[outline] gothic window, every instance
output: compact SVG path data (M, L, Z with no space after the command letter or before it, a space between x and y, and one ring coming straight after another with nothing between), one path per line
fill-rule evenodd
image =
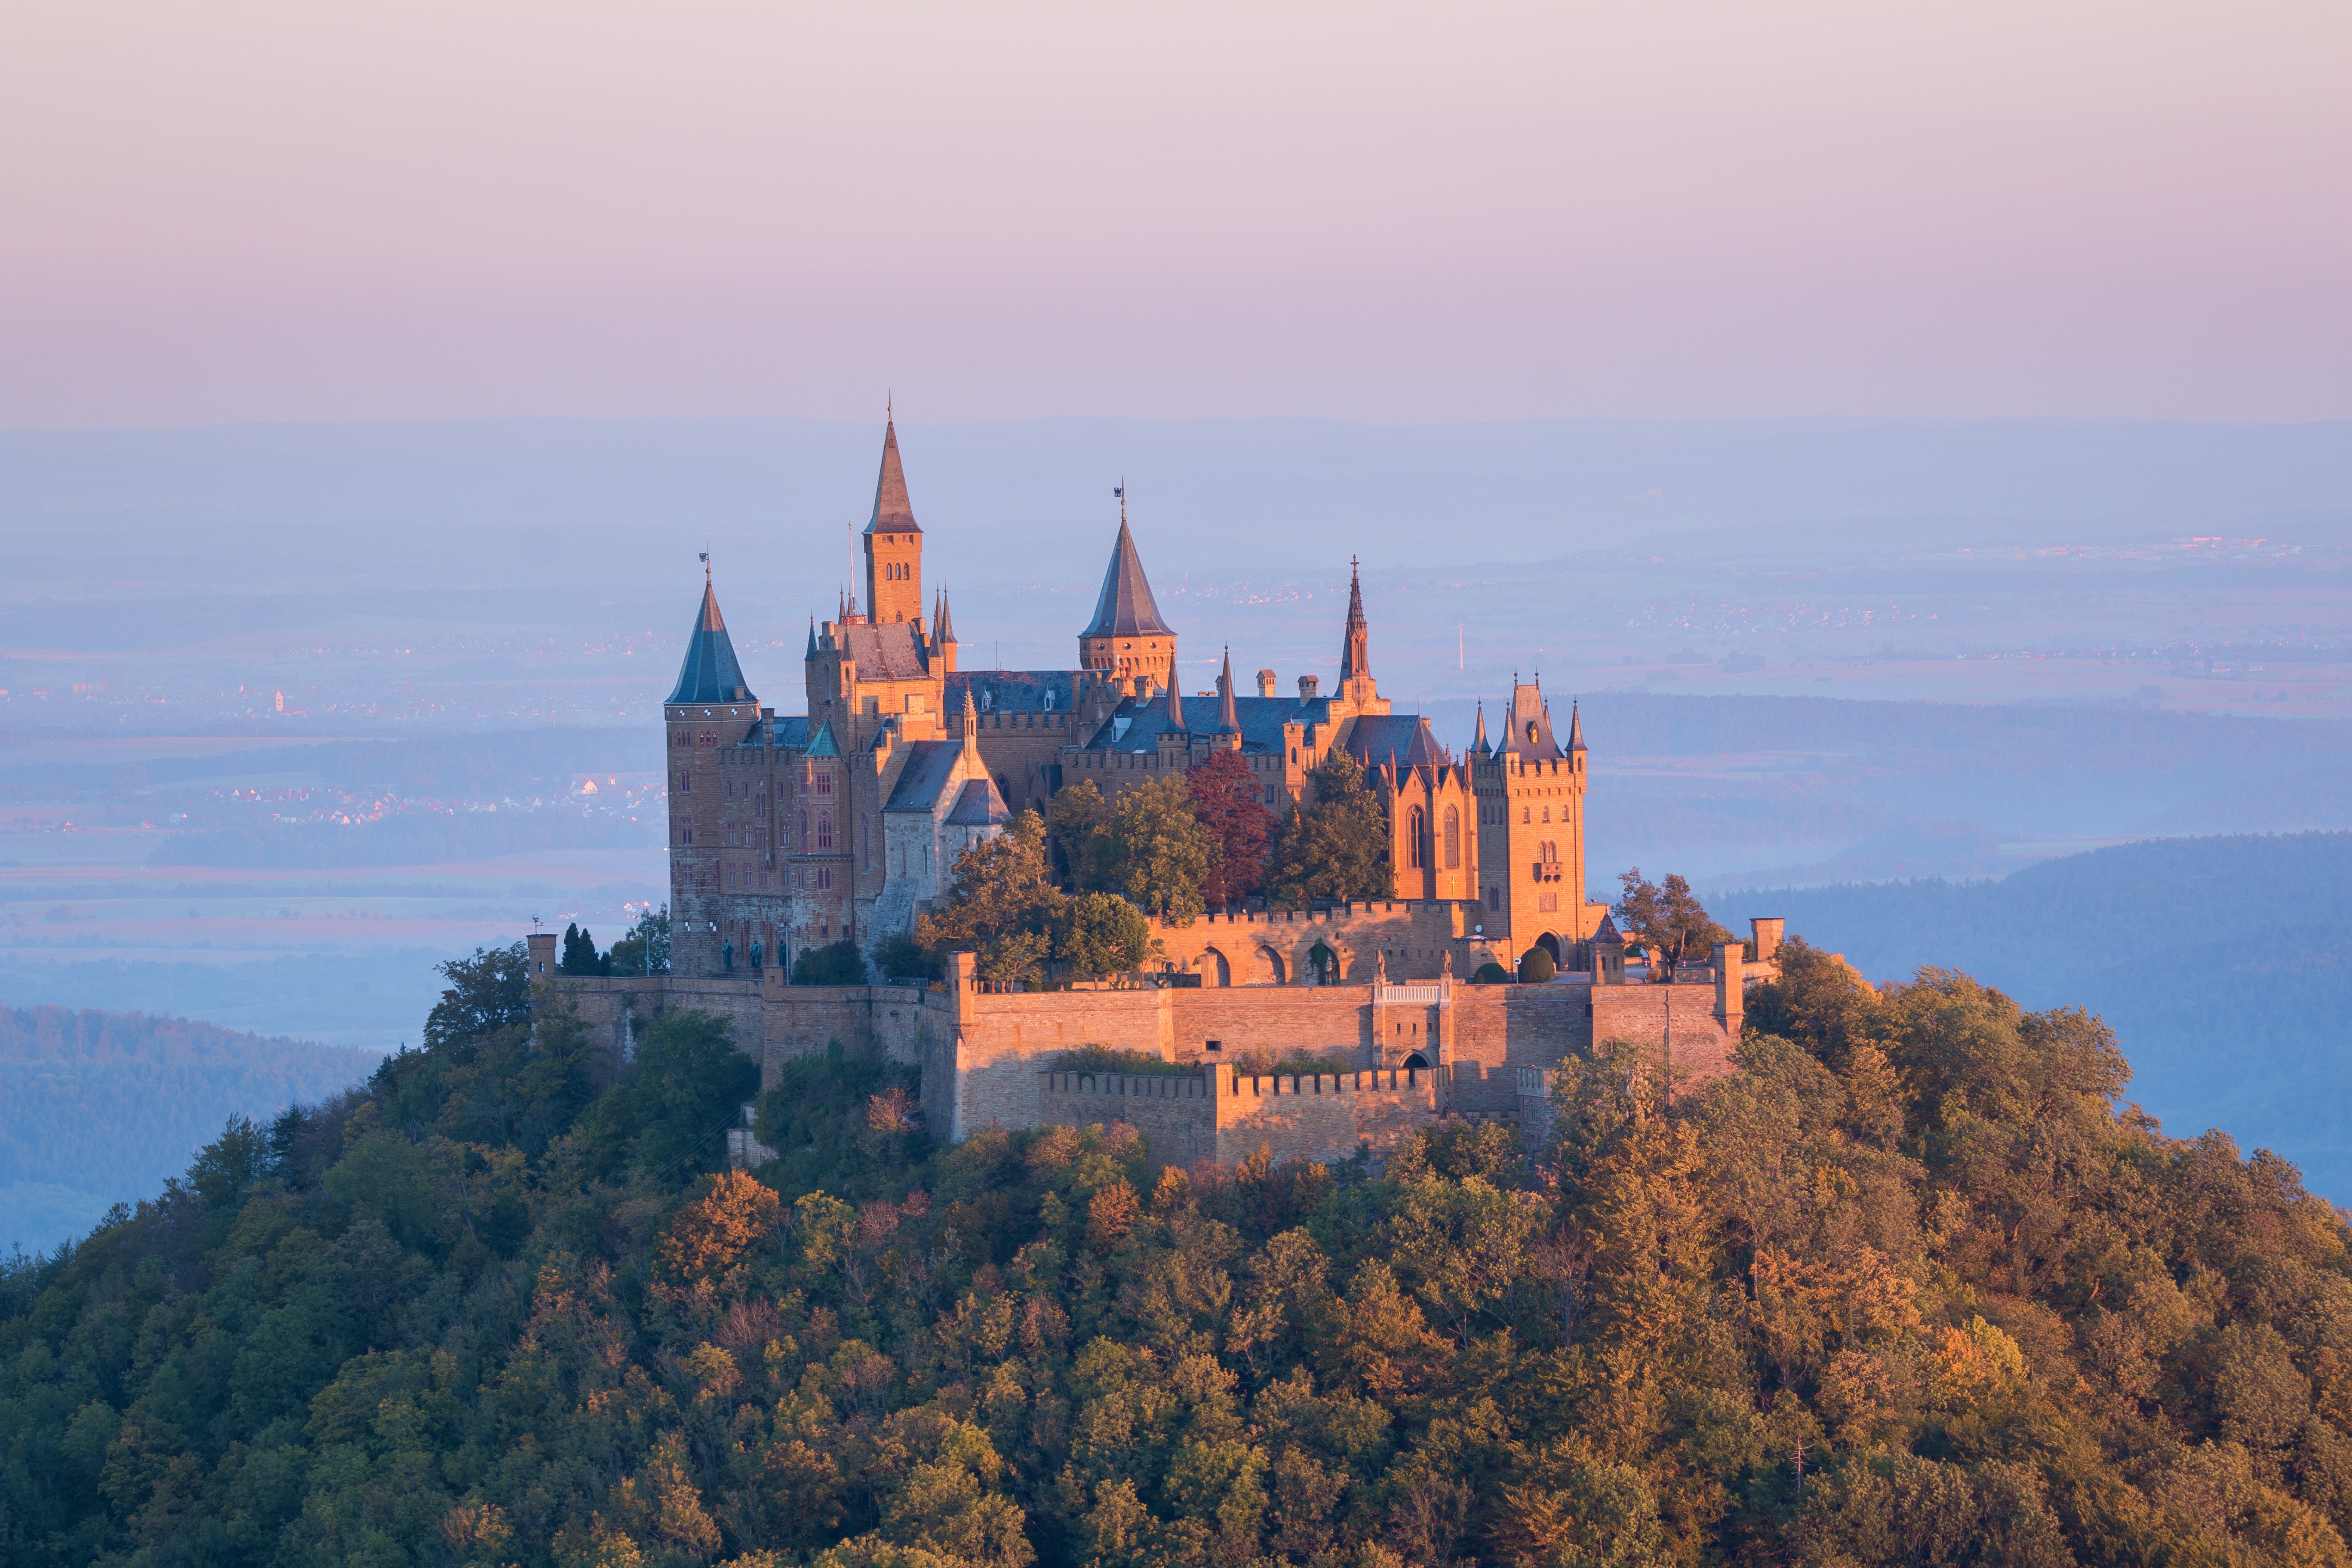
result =
M818 773L814 781L814 793L819 796L831 796L833 793L833 777L829 772Z
M1423 843L1425 829L1425 819L1423 810L1416 805L1411 810L1410 820L1411 843L1409 852L1411 867L1417 868L1424 865Z
M814 848L820 853L831 851L833 846L833 820L831 811L821 808L816 814Z
M1450 805L1445 810L1444 820L1444 868L1456 870L1460 865L1460 825L1458 809Z
M1531 808L1523 805L1522 812L1522 823L1527 826L1531 820Z
M1547 804L1541 810L1541 818L1543 822L1548 823L1551 821L1551 807Z
M679 794L691 793L692 787L692 774L688 773L680 773L675 792Z
M816 886L821 890L829 890L832 884L832 868L828 867L816 868Z
M799 837L803 842L807 842L809 832L809 814L805 807L799 812Z
M683 827L683 844L690 847L693 843L693 827L689 825Z

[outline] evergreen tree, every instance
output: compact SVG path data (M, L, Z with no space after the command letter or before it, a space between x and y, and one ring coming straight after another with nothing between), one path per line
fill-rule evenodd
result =
M1336 748L1311 774L1310 799L1289 806L1277 831L1266 883L1268 902L1278 907L1303 907L1315 899L1367 900L1392 897L1394 884L1387 824L1371 793L1363 786L1363 773L1352 758Z

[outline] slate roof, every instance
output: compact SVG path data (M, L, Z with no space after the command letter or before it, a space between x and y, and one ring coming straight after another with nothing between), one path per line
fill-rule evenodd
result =
M1283 748L1285 724L1328 725L1330 699L1320 697L1304 701L1290 697L1237 697L1233 700L1245 752L1275 752ZM1188 732L1180 720L1171 722L1166 693L1143 700L1126 699L1086 745L1087 750L1112 752L1148 752L1156 750L1160 733Z
M1067 712L1072 707L1075 682L1083 672L1066 670L1020 670L978 669L953 673L946 676L943 705L949 712L960 711L969 691L976 711L983 717L994 712Z
M1010 819L1010 812L992 779L982 778L969 781L962 786L956 804L946 820L948 825L964 826L1000 826Z
M1624 939L1615 925L1612 915L1604 911L1603 918L1591 940L1596 943L1610 943L1623 944Z
M1453 763L1450 752L1435 740L1427 720L1416 714L1360 715L1349 727L1343 745L1359 763L1368 768L1388 763L1392 757L1400 767L1442 766Z
M672 704L753 701L733 650L710 584L707 580L704 598L690 633L677 683L667 701Z
M1093 618L1082 637L1175 636L1172 628L1161 618L1126 521L1122 520Z
M859 679L890 681L925 679L929 669L916 638L919 628L916 622L878 625L852 625L836 627L837 643L845 657L856 663Z
M769 724L769 744L779 748L805 749L809 743L810 721L805 715L772 718Z
M923 741L909 743L908 755L884 810L890 813L935 813L945 793L951 787L954 772L963 747L961 741Z
M876 501L866 532L921 532L911 509L895 432L895 421L886 421L886 435L878 476Z
M814 737L808 743L806 754L813 757L838 757L841 753L828 721L821 725ZM801 722L807 723L805 718Z

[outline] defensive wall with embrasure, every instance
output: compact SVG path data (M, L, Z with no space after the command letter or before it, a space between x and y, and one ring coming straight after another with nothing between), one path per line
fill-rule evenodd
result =
M1145 1133L1155 1163L1244 1158L1263 1144L1283 1159L1342 1160L1366 1145L1378 1153L1405 1133L1450 1115L1535 1130L1544 1121L1549 1068L1606 1039L1654 1047L1678 1074L1699 1079L1728 1070L1743 1022L1745 985L1776 973L1777 922L1759 922L1754 963L1736 942L1717 949L1713 965L1675 984L1601 984L1575 973L1544 984L1466 984L1453 977L1338 984L1230 985L1125 984L1039 993L993 988L976 979L971 954L952 954L950 978L929 985L787 986L774 971L737 980L659 976L614 980L552 976L553 938L531 939L533 972L623 1058L665 1011L701 1008L730 1019L739 1046L762 1064L763 1088L776 1084L783 1064L832 1045L920 1068L925 1120L934 1138L955 1142L990 1126L1018 1129L1125 1120ZM1075 1074L1062 1070L1065 1054L1090 1046L1141 1052L1193 1074ZM1345 1072L1255 1078L1234 1064L1242 1058L1338 1063Z

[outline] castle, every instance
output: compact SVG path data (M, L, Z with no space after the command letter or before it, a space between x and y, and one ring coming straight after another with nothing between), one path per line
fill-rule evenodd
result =
M922 549L893 424L886 425L874 504L863 537L866 593L810 626L803 661L805 715L780 716L753 693L731 647L710 575L665 720L669 762L672 959L668 973L624 978L556 977L553 934L530 938L530 974L626 1055L663 1010L695 1007L725 1016L772 1086L783 1061L837 1043L920 1067L927 1125L950 1142L982 1127L1126 1121L1144 1131L1153 1162L1233 1161L1265 1147L1279 1158L1335 1159L1388 1144L1444 1115L1540 1126L1549 1070L1567 1056L1615 1037L1655 1045L1680 1071L1725 1071L1740 1033L1746 984L1774 973L1781 923L1769 920L1666 984L1630 977L1608 906L1585 900L1586 746L1573 710L1563 745L1538 685L1516 681L1492 739L1482 709L1471 750L1457 762L1420 716L1394 713L1374 680L1360 579L1352 579L1335 691L1303 675L1291 697L1263 669L1253 698L1236 692L1228 655L1215 689L1185 696L1177 679L1177 634L1158 609L1123 506L1102 587L1068 670L962 670L946 592L924 599ZM1218 910L1183 926L1154 923L1158 972L1062 990L1013 992L980 982L970 953L952 953L945 980L838 986L788 984L790 959L811 947L852 941L866 950L910 925L950 879L957 856L1066 785L1092 780L1107 797L1235 752L1274 810L1301 800L1335 749L1355 759L1388 826L1394 897L1305 909ZM1069 1071L1066 1053L1096 1044L1155 1056L1176 1072L1134 1076ZM1547 984L1465 984L1487 962L1511 968L1539 947L1563 973ZM1242 1056L1320 1065L1277 1078L1236 1064Z
M914 517L893 422L886 426L873 507L863 535L865 610L852 595L821 624L812 616L803 662L805 715L780 716L749 687L709 577L676 688L667 700L673 972L704 975L785 968L803 950L849 939L866 950L911 922L950 877L957 854L1066 784L1090 779L1107 797L1234 751L1255 774L1270 810L1300 799L1335 748L1361 765L1389 827L1397 898L1457 905L1462 928L1446 944L1465 975L1490 959L1511 968L1533 946L1570 968L1606 912L1583 898L1586 749L1575 715L1563 747L1538 684L1515 682L1495 741L1482 713L1470 753L1457 762L1420 716L1394 713L1373 677L1360 581L1352 581L1335 691L1324 695L1314 675L1281 695L1274 670L1258 670L1255 697L1236 692L1228 657L1215 689L1186 697L1177 679L1177 635L1158 608L1124 507L1093 616L1077 634L1075 667L1051 670L961 669L947 593L924 601L923 531ZM1442 955L1429 942L1389 955L1394 974L1436 976ZM1207 984L1238 981L1244 971L1188 951Z

